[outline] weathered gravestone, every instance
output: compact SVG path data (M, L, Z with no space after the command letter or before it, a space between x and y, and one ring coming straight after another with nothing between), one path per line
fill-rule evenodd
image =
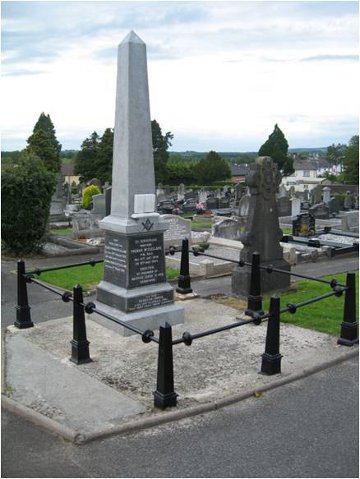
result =
M55 221L65 219L64 213L64 209L65 203L63 196L63 187L62 189L63 181L63 175L59 172L56 176L56 188L54 193L51 199L50 208L49 221Z
M191 220L188 220L176 215L166 214L162 216L163 220L168 221L169 225L168 229L164 233L164 244L166 250L171 246L180 247L182 246L182 240L187 238L191 244Z
M118 48L118 68L113 158L111 214L101 221L101 228L105 231L104 278L97 287L96 308L123 322L128 322L142 330L155 329L167 322L172 325L184 321L184 308L174 303L174 290L166 280L164 243L163 236L168 224L155 210L155 184L147 72L146 47L144 43L134 32L130 32ZM126 335L132 334L129 330L119 326L119 331ZM111 320L100 321L110 327Z
M301 210L301 202L300 198L294 196L294 197L291 198L291 216L296 216L300 214Z
M346 195L344 201L344 210L348 210L352 209L353 202L352 195L351 191L346 191Z
M327 204L327 207L328 205L330 215L334 216L339 213L340 209L340 206L338 200L334 197L332 197Z
M249 213L250 201L250 196L249 194L245 194L241 199L239 203L239 216L242 217L248 217Z
M315 217L310 213L302 213L297 216L292 222L292 234L295 236L310 237L315 234Z
M93 185L97 187L101 192L102 190L102 185L101 180L98 179L98 178L94 178L89 181L89 185Z
M244 247L240 254L240 259L251 263L253 252L259 252L261 265L265 266L270 265L290 272L290 265L283 258L283 249L279 243L283 235L279 225L276 195L281 179L277 166L273 162L270 157L257 157L255 164L250 165L250 171L245 179L250 191L250 200L248 220L245 233L240 237ZM285 289L290 286L290 275L272 272L271 274L261 270L261 291L264 292ZM248 296L250 289L251 268L247 266L241 268L237 266L232 275L232 290L235 295Z
M229 208L230 204L230 199L227 197L221 197L219 200L219 209L224 208Z
M223 238L233 240L240 240L240 229L241 223L234 218L227 218L221 220L213 225L212 226L212 237Z
M291 216L292 212L292 208L290 199L286 196L282 196L277 199L277 205L279 217Z
M105 194L98 194L92 196L92 206L91 213L95 215L100 219L104 218L106 213L105 200Z
M315 218L320 219L328 219L330 215L329 212L329 207L323 203L318 203L309 208L309 211Z
M351 211L353 212L349 212L345 213L343 217L341 218L342 222L342 226L341 226L343 231L347 231L357 233L359 232L359 216L358 211Z
M331 197L331 188L327 186L325 187L324 187L322 191L323 201L327 206L330 201Z
M219 199L214 197L208 197L206 203L206 208L210 210L217 209L219 208Z

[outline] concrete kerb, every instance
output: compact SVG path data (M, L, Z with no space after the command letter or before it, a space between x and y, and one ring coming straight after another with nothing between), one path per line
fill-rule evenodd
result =
M156 416L134 421L130 421L118 426L91 434L86 435L78 431L73 430L21 404L2 394L2 407L25 418L35 424L78 445L82 445L96 440L149 428L163 424L206 413L231 405L261 393L268 391L311 375L341 363L359 355L358 347L354 346L354 348L338 357L299 371L283 378L279 378L268 384L210 402L180 410L173 410L157 414Z

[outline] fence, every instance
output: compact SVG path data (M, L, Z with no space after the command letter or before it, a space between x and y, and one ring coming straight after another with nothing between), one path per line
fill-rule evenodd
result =
M244 312L250 319L243 319L227 325L194 334L185 331L180 338L172 339L172 327L167 323L159 327L159 338L150 329L143 331L102 311L92 302L84 303L83 292L81 285L74 286L72 293L59 290L34 277L44 272L86 265L93 265L103 262L103 260L86 262L26 272L25 263L22 259L17 262L17 301L15 326L21 329L33 327L28 299L27 284L34 283L61 297L63 302L73 302L73 337L71 341L71 355L70 360L76 364L81 364L91 361L86 331L85 313L94 313L115 322L141 336L143 343L158 343L157 385L154 393L154 405L162 409L177 405L177 394L174 389L173 356L173 346L183 343L188 347L197 339L252 323L258 325L267 320L267 328L264 353L261 358L261 372L268 375L281 373L280 334L280 316L286 312L293 314L300 308L333 296L340 297L345 292L343 318L340 329L340 336L337 342L341 345L352 346L358 342L358 324L356 320L356 288L355 273L347 273L346 285L338 284L335 278L329 281L283 270L269 266L262 266L259 254L255 252L252 257L252 262L232 261L240 267L247 266L251 268L250 290L247 299L247 308ZM261 274L272 274L273 272L290 275L327 284L332 288L329 292L296 304L290 303L281 309L280 298L276 295L271 296L269 311L263 312L261 290ZM182 244L180 273L176 290L184 295L192 292L189 270L189 247L187 238ZM230 261L229 259L209 254L198 248L192 248L191 254ZM173 246L165 253L172 255L177 251Z

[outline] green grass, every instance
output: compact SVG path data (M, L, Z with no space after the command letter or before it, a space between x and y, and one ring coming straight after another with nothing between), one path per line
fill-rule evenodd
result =
M84 292L88 292L94 290L98 283L103 279L104 269L103 263L98 263L93 267L89 265L58 270L41 273L37 278L43 281L59 288L71 291L76 284L80 284L82 287ZM178 270L171 268L166 268L166 274L168 280L176 279L179 274Z
M291 235L292 233L292 228L282 228L283 235Z
M73 233L73 230L70 228L63 229L59 228L61 229L51 229L50 232L51 234L64 235L69 235Z
M343 312L345 293L340 297L333 296L303 307L299 308L295 314L285 313L281 314L281 321L305 328L334 335L338 335L340 330L340 325L343 319ZM281 308L285 308L288 303L296 304L332 291L330 286L322 283L308 280L295 283L296 292L281 293ZM339 284L346 284L346 273L324 277L324 279L329 280L336 278ZM264 296L263 307L265 311L269 311L270 295ZM359 275L357 271L356 276L356 284L358 284Z
M210 221L192 221L191 226L191 227L204 228L211 228L212 224L212 222Z

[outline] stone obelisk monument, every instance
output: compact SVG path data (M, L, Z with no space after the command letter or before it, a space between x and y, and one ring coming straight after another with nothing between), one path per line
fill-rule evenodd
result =
M174 303L174 290L166 280L164 244L163 235L169 224L155 210L155 183L147 70L146 45L132 30L119 46L113 156L111 213L100 222L101 228L105 231L104 278L97 287L96 307L116 318L128 322L142 330L155 329L166 322L176 324L184 321L184 308ZM119 331L127 335L132 333L127 329L119 326Z

